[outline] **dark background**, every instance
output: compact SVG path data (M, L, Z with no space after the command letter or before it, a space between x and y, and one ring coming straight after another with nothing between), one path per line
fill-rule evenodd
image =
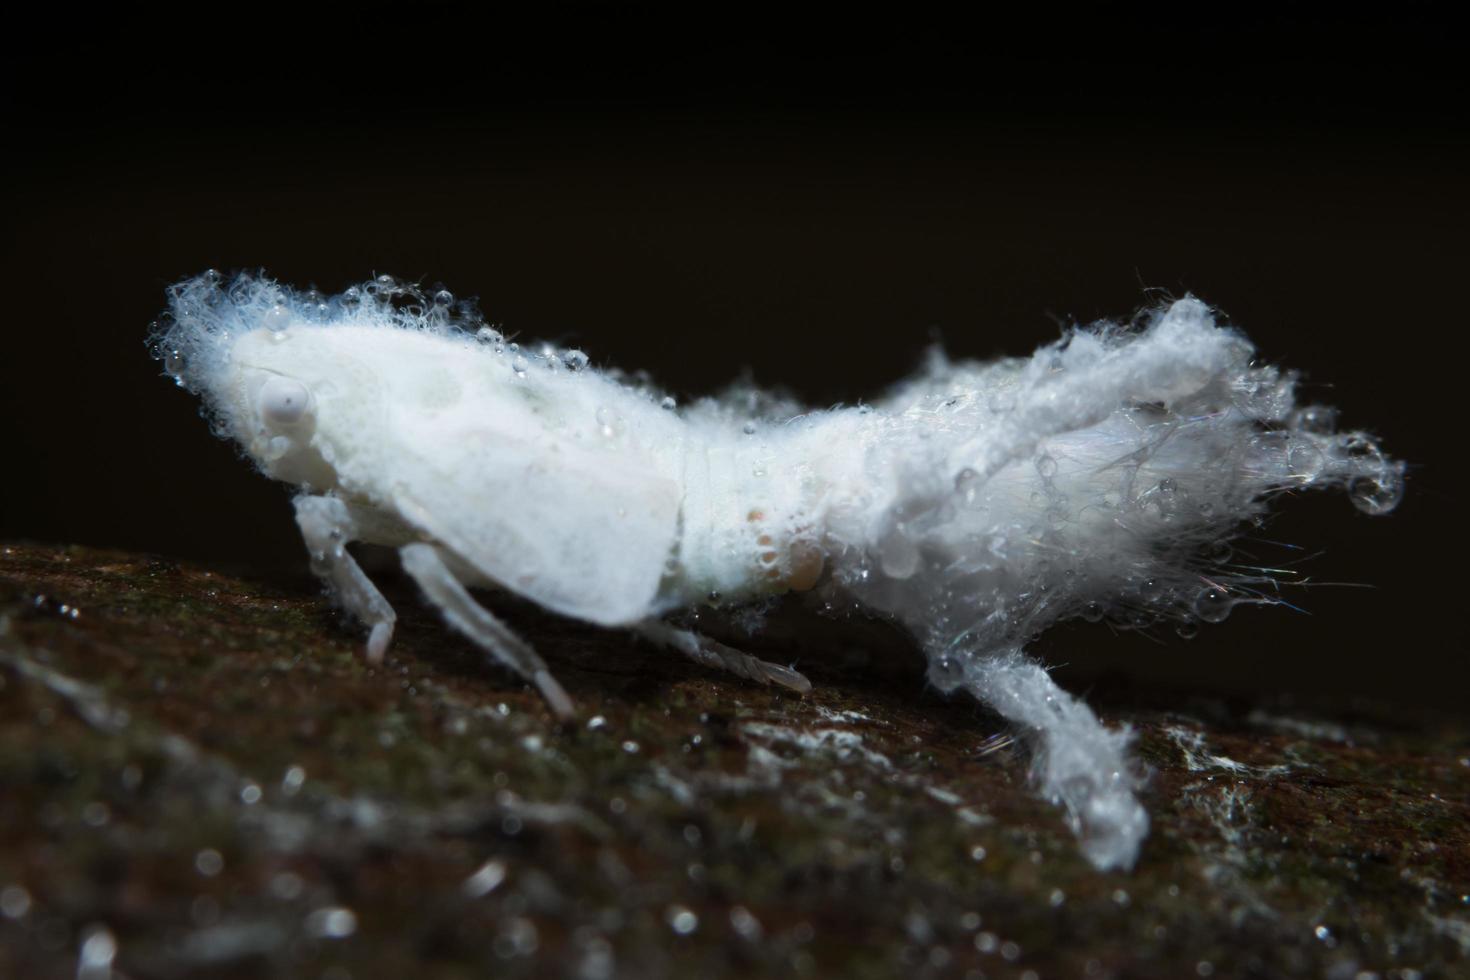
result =
M1345 425L1371 428L1412 468L1405 504L1392 518L1367 519L1339 495L1285 500L1267 536L1324 552L1307 565L1316 580L1374 586L1304 590L1292 596L1312 614L1250 609L1189 643L1063 627L1044 646L1075 688L1103 669L1215 689L1376 695L1413 705L1465 706L1466 654L1459 433L1469 162L1460 37L1436 4L1400 4L1371 15L1293 4L1095 5L955 19L940 13L748 6L550 4L517 13L368 4L333 7L218 6L179 16L53 12L9 38L4 79L4 476L0 480L0 537L114 546L275 571L304 565L284 489L268 484L205 430L191 399L160 377L142 342L169 283L207 268L255 268L333 292L382 271L479 296L486 316L521 336L578 344L599 362L646 370L680 396L711 392L743 371L820 404L872 395L910 369L936 330L955 355L1026 354L1069 320L1125 315L1163 292L1199 294L1247 331L1267 358L1305 369L1309 395L1341 406Z

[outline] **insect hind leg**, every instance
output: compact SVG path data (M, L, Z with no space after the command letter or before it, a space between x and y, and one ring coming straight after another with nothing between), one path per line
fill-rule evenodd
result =
M475 600L446 564L435 547L425 543L413 543L399 548L402 566L417 583L431 603L435 605L450 625L468 637L498 661L532 682L540 692L555 715L564 722L576 716L573 703L540 656L505 624Z
M346 549L346 545L357 537L358 529L351 510L345 502L335 497L302 495L294 499L296 520L309 554L312 571L326 582L334 598L351 614L370 627L366 650L367 661L376 664L381 662L391 641L396 617L396 612Z
M774 683L802 694L810 692L812 685L806 677L794 669L765 661L692 631L675 627L661 621L652 620L642 623L637 628L638 632L651 641L671 648L702 665L722 669L762 684Z

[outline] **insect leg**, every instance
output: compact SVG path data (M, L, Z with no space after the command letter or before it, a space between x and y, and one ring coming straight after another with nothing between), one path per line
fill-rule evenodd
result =
M346 549L346 544L355 538L358 529L348 505L336 497L302 495L294 499L296 519L309 553L312 571L326 581L334 597L350 613L371 628L366 649L367 661L375 664L381 662L391 640L396 616L393 609Z
M446 565L433 545L415 542L400 548L401 564L451 626L463 633L498 661L531 681L541 693L556 716L562 720L570 720L576 715L571 699L552 675L541 657L506 625L474 599Z
M689 630L679 629L661 621L651 620L638 625L637 631L646 638L661 645L670 647L700 664L729 671L739 676L765 684L774 683L803 694L808 693L812 686L806 677L794 669L767 662Z

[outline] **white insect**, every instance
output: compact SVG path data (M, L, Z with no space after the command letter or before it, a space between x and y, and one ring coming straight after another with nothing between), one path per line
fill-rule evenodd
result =
M592 367L579 350L520 350L443 292L430 299L385 276L330 299L248 275L226 282L212 272L172 287L170 310L152 340L170 375L202 396L216 432L234 438L265 475L296 485L296 516L315 569L341 604L368 627L367 657L381 660L394 632L395 612L345 548L354 540L398 547L403 567L451 625L538 688L556 715L570 717L573 704L536 652L470 595L466 587L499 586L573 619L634 630L702 663L806 692L807 679L669 622L664 617L708 603L737 604L788 591L814 591L828 608L864 607L906 625L928 653L930 681L946 692L965 689L1015 724L1033 745L1038 788L1060 806L1097 868L1131 867L1147 829L1125 730L1106 727L1021 650L1030 637L1062 617L1105 618L1127 627L1221 621L1235 604L1271 602L1266 575L1232 563L1227 542L1279 491L1344 485L1362 510L1382 514L1398 503L1404 471L1361 432L1335 433L1330 409L1296 406L1293 375L1252 363L1253 347L1192 297L1149 312L1132 325L1105 323L1075 329L1029 358L955 363L934 352L925 368L874 404L805 412L750 390L676 411L672 400Z

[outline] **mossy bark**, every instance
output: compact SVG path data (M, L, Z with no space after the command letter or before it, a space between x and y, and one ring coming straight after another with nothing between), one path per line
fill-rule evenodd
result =
M1445 975L1465 969L1470 943L1470 731L1460 720L1346 704L1297 707L1195 696L1182 704L1136 688L1089 695L1107 721L1134 726L1139 758L1153 769L1144 798L1155 824L1134 872L1101 875L1083 861L1059 813L1028 790L1026 758L995 718L966 700L947 701L925 691L914 653L886 629L833 631L822 620L769 630L759 653L776 660L798 656L817 689L805 698L703 670L619 633L592 630L510 603L506 615L543 653L581 709L577 726L557 726L535 694L446 631L401 582L387 590L402 616L396 644L382 667L363 663L359 641L306 577L267 581L145 556L12 544L0 556L0 976L258 977L687 976L1274 976Z

